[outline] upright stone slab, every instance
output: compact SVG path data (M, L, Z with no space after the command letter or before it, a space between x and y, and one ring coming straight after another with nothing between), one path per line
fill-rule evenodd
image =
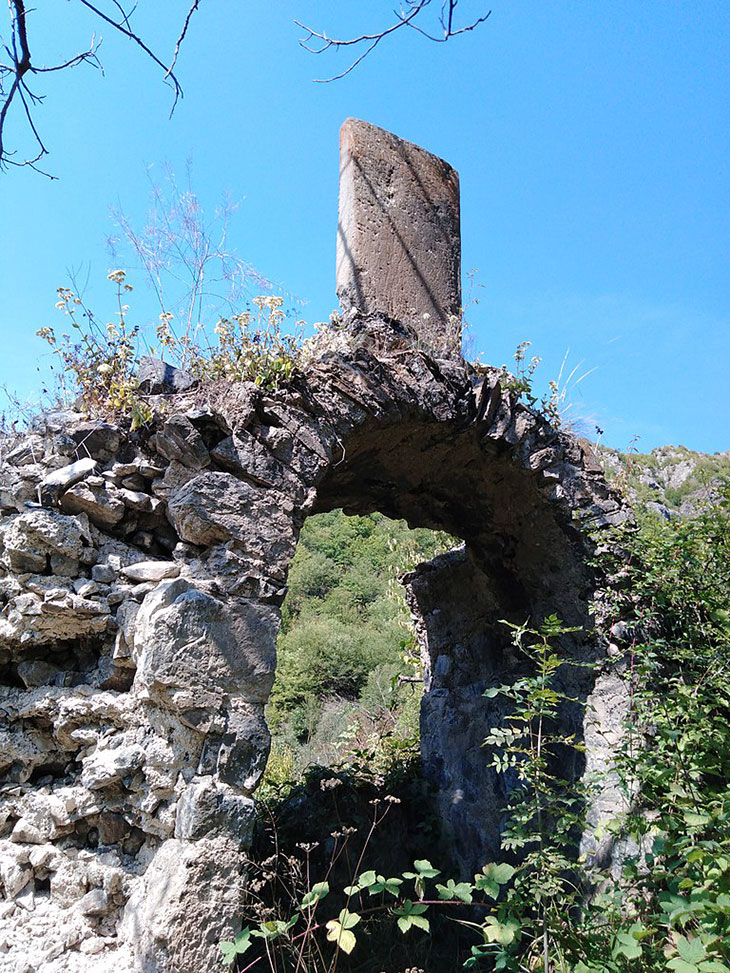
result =
M409 324L432 339L439 332L454 335L454 321L461 311L459 182L457 172L446 162L419 147L369 123L350 118L342 125L340 138L341 158L337 260L337 294L345 311L356 309L366 314L380 312L400 322Z

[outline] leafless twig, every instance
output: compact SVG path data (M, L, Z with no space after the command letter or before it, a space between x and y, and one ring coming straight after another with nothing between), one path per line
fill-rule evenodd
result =
M53 179L52 175L39 167L38 163L48 152L34 119L33 109L42 104L45 96L37 94L28 86L31 77L60 71L86 63L103 70L97 53L102 41L94 35L88 48L55 65L38 67L32 60L29 36L29 15L38 12L27 8L25 0L8 0L9 16L9 36L7 43L0 34L0 46L6 57L0 63L0 169L12 166L27 166ZM163 80L173 88L174 96L171 114L183 92L174 70L182 43L187 33L192 16L199 6L200 0L191 1L169 65L157 56L132 26L131 20L138 3L126 8L120 0L103 0L94 4L88 0L75 0L96 17L133 42L164 72ZM35 146L28 157L17 156L16 151L7 148L6 137L8 121L14 104L20 106L20 114L24 115ZM103 9L104 1L116 8L112 16Z
M346 69L331 77L314 79L320 83L326 83L343 78L356 68L385 38L406 27L413 29L430 40L439 43L444 43L453 37L469 32L485 22L491 14L491 9L483 15L461 27L454 27L454 16L459 0L442 0L438 20L442 30L438 34L428 30L415 21L431 4L433 0L405 0L400 8L393 12L397 20L389 26L373 33L365 33L349 38L333 38L323 31L318 31L298 21L294 23L307 33L300 41L300 45L310 53L321 54L328 50L340 48L353 48L360 51Z

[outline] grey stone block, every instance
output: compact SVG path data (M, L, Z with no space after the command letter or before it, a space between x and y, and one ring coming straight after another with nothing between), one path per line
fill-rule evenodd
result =
M364 314L381 313L396 320L412 324L419 332L433 332L445 339L453 329L453 317L459 318L461 307L460 278L460 217L458 173L447 163L423 149L369 123L349 118L342 126L340 138L341 165L337 254L337 293L344 310L356 309Z

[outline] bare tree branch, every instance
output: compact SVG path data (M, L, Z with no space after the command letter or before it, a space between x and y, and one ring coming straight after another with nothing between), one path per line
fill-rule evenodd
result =
M127 19L126 14L122 22L117 22L103 12L88 0L78 0L81 4L93 12L101 19L112 26L116 30L136 43L148 56L156 64L165 71L165 80L171 82L174 92L174 101L169 115L172 115L179 99L183 94L182 89L174 73L160 60L140 37L136 33L125 26ZM198 5L196 0L194 7Z
M27 9L25 0L8 0L10 23L10 36L7 43L0 42L8 58L7 62L0 63L0 170L12 166L27 166L51 178L55 178L36 165L48 152L33 116L33 109L42 103L44 96L36 94L28 87L29 77L70 69L84 62L104 72L97 53L102 42L93 36L89 48L78 53L55 65L38 67L32 61L28 26L29 14L38 12ZM94 3L89 0L75 0L96 17L133 42L164 72L163 81L172 87L174 95L170 116L183 92L174 69L193 14L199 7L201 0L191 0L169 64L156 55L132 26L131 19L137 7L136 1L130 8L118 0L104 0ZM6 135L9 118L16 113L12 111L14 103L19 103L20 115L24 117L35 147L28 157L16 157L16 151L7 149ZM103 2L111 3L116 10L115 16L111 16L102 9Z
M166 78L171 75L178 58L180 47L185 37L193 14L198 8L200 0L194 0L187 13L182 29L175 46L172 59L169 67L167 71Z
M454 27L454 16L459 0L442 0L438 21L442 29L442 34L438 35L416 23L417 18L430 6L432 0L404 0L404 4L394 12L396 19L395 23L374 33L365 33L349 38L333 38L323 31L318 31L298 21L293 22L307 33L299 42L304 49L314 54L321 54L332 49L360 47L364 48L345 70L329 77L314 79L319 83L326 83L343 78L355 69L377 46L381 41L405 27L411 28L430 40L439 43L444 43L453 37L473 30L489 18L492 10L459 28Z

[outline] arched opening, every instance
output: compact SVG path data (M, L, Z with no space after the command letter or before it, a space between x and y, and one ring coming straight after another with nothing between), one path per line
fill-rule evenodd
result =
M514 445L485 437L483 428L468 423L439 421L420 415L363 423L341 442L341 450L319 481L312 513L326 513L341 509L348 515L365 516L374 513L403 520L411 527L447 532L465 543L413 568L403 579L423 660L425 692L421 703L420 738L423 772L438 795L439 814L457 859L466 872L498 852L501 813L506 798L504 784L490 768L482 743L490 728L504 720L504 702L483 697L486 686L512 678L523 669L526 661L515 656L504 621L536 623L554 612L569 626L582 626L580 634L563 636L562 652L570 659L586 659L594 657L588 600L594 587L581 536L569 518L557 515L550 477L537 472ZM593 679L582 669L566 671L572 693L583 700L589 694ZM572 731L583 734L582 711L563 714ZM572 765L560 769L567 776L578 776L584 768L571 757Z
M277 642L277 671L266 715L273 739L265 781L272 783L298 777L310 766L331 766L354 759L352 754L372 752L375 760L389 746L403 755L417 753L423 672L416 635L400 577L422 563L461 544L461 539L425 528L409 529L404 520L395 521L379 513L346 516L340 509L308 517L301 532L288 577L288 591L282 606L282 623Z

